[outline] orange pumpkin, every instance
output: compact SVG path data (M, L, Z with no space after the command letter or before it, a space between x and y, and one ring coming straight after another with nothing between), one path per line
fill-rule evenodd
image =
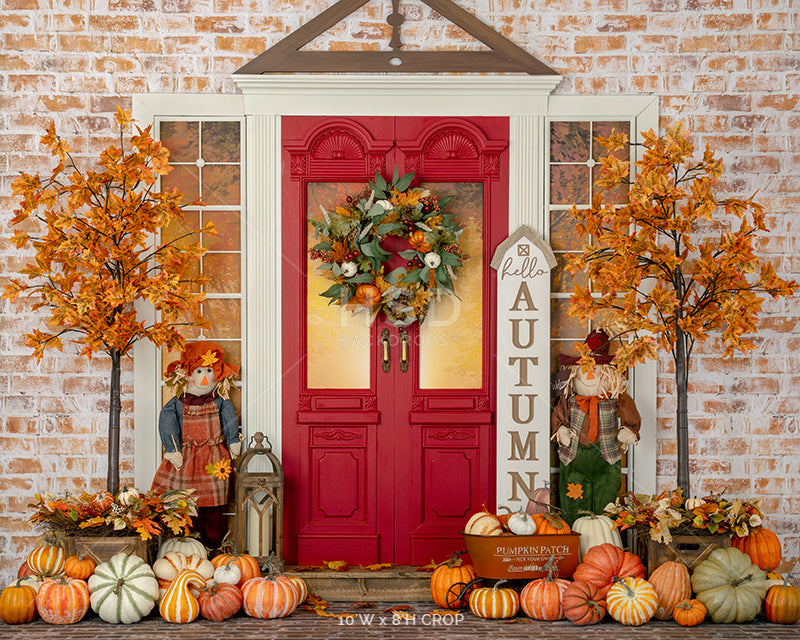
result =
M299 603L302 604L307 599L308 595L308 589L307 585L303 579L297 576L285 576L289 581L293 582L293 583L297 589L299 596Z
M431 247L425 240L425 235L423 231L418 229L413 232L410 236L408 241L411 248L420 252L424 253L430 251Z
M658 620L672 620L674 607L677 603L691 598L691 583L688 569L685 564L673 561L666 561L657 567L651 574L648 579L658 595L658 604L654 616Z
M64 564L64 574L72 578L86 580L93 574L96 567L96 562L90 557L73 555L66 558Z
M764 604L764 612L767 619L771 622L782 624L793 624L800 620L800 590L796 587L789 585L784 579L784 584L771 586L767 593Z
M261 619L274 619L290 615L300 603L299 599L300 595L294 583L284 576L271 576L252 578L245 583L242 590L243 596L243 601L242 605L245 613L249 616Z
M36 618L37 613L35 604L37 592L33 587L22 583L22 577L13 584L5 588L0 595L0 619L7 624L19 624L31 622Z
M257 560L252 555L236 552L235 550L229 553L222 553L212 558L211 563L215 568L226 565L230 562L241 570L241 577L236 586L241 589L246 581L252 578L261 577L261 570Z
M551 534L566 534L571 533L571 529L567 522L561 518L551 513L544 513L540 514L535 514L531 516L537 524L536 535Z
M430 583L432 599L438 606L450 609L462 609L468 606L470 593L478 586L477 582L471 584L477 576L474 567L469 564L463 564L461 559L457 554L435 568L432 574Z
M747 554L753 563L763 570L776 569L781 562L782 552L780 540L774 532L763 527L759 527L751 532L747 537L731 536L731 546Z
M37 575L48 576L56 576L64 574L64 552L62 547L58 545L47 543L35 548L28 554L27 563L32 572Z
M472 613L478 617L490 619L504 619L514 617L520 608L520 598L516 591L510 588L497 588L507 580L500 580L492 587L483 587L472 590L469 597L469 606Z
M707 613L707 609L703 603L696 599L686 599L676 604L673 611L673 618L680 626L695 626L699 624L704 620Z
M576 568L572 578L576 581L584 581L595 585L598 589L600 598L604 600L615 577L634 577L645 578L645 569L639 557L629 552L624 551L609 542L589 548L582 561Z
M198 601L201 616L212 621L219 622L229 618L239 611L242 605L243 597L241 590L235 585L224 583L208 586L198 593Z
M379 288L373 284L361 284L356 289L354 299L357 304L371 308L375 307L381 301L381 292Z
M78 622L85 616L90 604L90 595L86 581L61 576L57 578L47 578L42 584L36 596L36 607L39 614L44 621L51 624L73 624Z
M101 514L108 510L114 502L114 495L107 491L101 491L92 496L89 507L98 514Z
M565 579L552 578L552 568L546 577L530 581L523 589L520 595L520 605L525 614L534 619L549 621L559 620L565 617L562 603L563 595L571 583Z
M562 595L562 607L565 617L576 625L582 626L595 624L601 621L605 615L607 610L606 602L600 595L598 588L591 583L580 581L575 581L568 586Z

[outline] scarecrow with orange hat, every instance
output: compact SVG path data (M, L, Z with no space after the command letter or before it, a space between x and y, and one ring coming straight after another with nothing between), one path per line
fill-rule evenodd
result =
M212 550L220 546L227 530L223 511L228 501L228 478L212 475L208 470L222 461L238 457L241 451L238 422L235 409L229 398L231 378L239 373L239 367L225 362L224 353L218 345L209 341L199 341L187 345L180 358L167 367L166 385L174 390L175 396L162 408L159 418L159 434L164 450L163 459L153 479L152 489L161 492L173 489L194 489L193 497L198 505L197 527L203 543Z
M571 526L581 510L601 515L606 505L618 497L622 480L621 459L628 446L638 441L641 420L633 398L626 392L627 382L612 363L613 359L607 334L601 330L591 332L585 342L591 351L596 365L593 371L584 371L579 358L562 354L560 360L565 369L559 374L561 382L556 384L557 398L551 421L552 432L559 445L560 470L559 495L565 519Z

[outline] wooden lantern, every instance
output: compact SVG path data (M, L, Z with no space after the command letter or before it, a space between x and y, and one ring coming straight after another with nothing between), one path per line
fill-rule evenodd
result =
M260 431L251 438L251 447L240 456L236 464L235 545L240 552L246 552L255 557L259 563L266 562L272 555L272 562L281 570L283 566L282 552L283 528L284 476L281 462L273 452L270 442ZM248 531L256 539L253 545L248 544Z

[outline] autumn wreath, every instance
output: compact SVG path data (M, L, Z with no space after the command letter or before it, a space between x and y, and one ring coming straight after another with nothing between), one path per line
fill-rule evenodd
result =
M405 326L425 320L432 299L443 292L455 296L454 281L467 256L459 249L458 242L462 229L455 221L455 214L442 212L454 196L439 197L427 189L410 186L415 177L413 171L400 177L396 168L392 181L388 182L379 174L359 193L348 197L330 213L322 205L322 219L309 219L320 241L309 250L311 258L323 262L319 268L333 283L321 296L329 299L329 304L347 305L354 312L368 311L374 317L383 312L392 326ZM385 265L394 255L382 248L381 243L389 235L408 240L409 248L397 253L407 263L385 274Z

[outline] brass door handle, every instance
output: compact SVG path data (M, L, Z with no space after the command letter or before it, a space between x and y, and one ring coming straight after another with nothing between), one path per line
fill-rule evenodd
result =
M382 367L384 372L389 372L391 364L390 359L390 346L389 333L388 329L384 328L381 335L382 351Z
M409 357L409 338L408 334L407 329L403 328L400 332L401 340L401 360L400 364L401 372L405 373L408 371Z

